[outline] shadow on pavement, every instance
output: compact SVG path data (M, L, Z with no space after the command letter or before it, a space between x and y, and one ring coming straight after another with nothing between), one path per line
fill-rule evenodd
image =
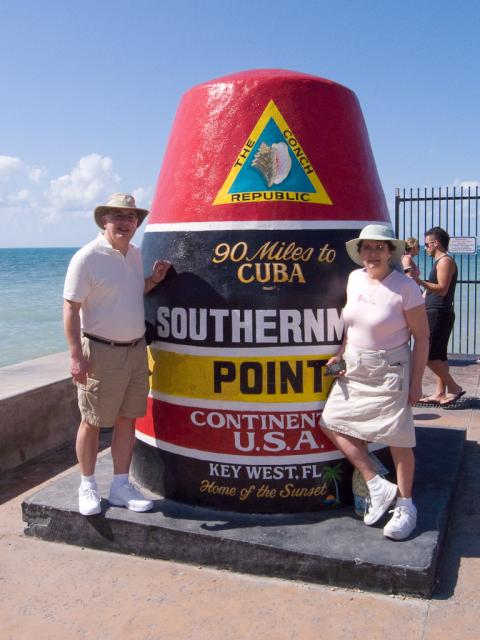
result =
M34 488L77 464L74 441L55 449L23 464L15 469L6 471L0 474L0 505L13 499L19 495ZM110 446L111 434L111 429L101 429L99 451L106 449Z
M433 598L439 600L449 599L454 593L462 558L480 558L480 446L476 442L466 441L457 489L454 500L445 547L440 561L437 586L434 593Z

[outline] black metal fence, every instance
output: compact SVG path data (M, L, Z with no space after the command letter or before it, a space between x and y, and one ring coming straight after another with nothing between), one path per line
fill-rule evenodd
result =
M480 191L477 187L448 187L436 189L397 189L395 197L395 226L398 238L417 237L421 248L418 260L422 279L428 277L433 260L427 256L424 250L424 232L435 225L445 229L454 240L451 247L456 244L462 252L460 245L463 241L465 252L452 253L458 267L458 279L455 297L455 308L456 320L449 344L449 353L475 355L480 353L480 335L478 335L477 312L480 308L479 265L479 257L476 250L479 241L480 223ZM471 253L473 246L476 252ZM457 237L463 240L456 241Z

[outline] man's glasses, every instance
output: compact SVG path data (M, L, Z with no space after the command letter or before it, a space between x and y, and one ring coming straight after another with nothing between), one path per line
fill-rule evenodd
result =
M119 213L114 213L112 212L108 214L111 220L113 220L116 222L124 222L124 221L132 223L138 220L136 214L130 213L131 214Z
M425 247L428 247L435 244L435 241L430 241L432 242L425 242Z

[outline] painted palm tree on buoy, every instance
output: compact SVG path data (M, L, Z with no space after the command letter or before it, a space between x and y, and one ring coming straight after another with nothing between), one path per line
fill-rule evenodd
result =
M333 482L335 489L335 496L329 494L325 500L324 499L324 504L329 505L336 505L340 504L339 488L338 483L340 481L343 471L341 462L334 466L325 466L323 470L323 479L330 484Z

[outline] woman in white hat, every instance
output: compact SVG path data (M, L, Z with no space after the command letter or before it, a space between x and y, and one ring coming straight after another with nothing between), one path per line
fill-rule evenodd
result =
M327 366L345 361L345 369L339 374L328 399L321 418L322 428L328 436L358 470L366 481L370 494L364 519L365 524L372 525L379 521L396 498L394 514L384 528L384 535L393 539L402 540L409 536L416 525L416 509L412 501L415 435L411 406L421 397L421 381L427 359L429 332L424 300L416 283L401 272L401 257L405 249L405 243L395 238L391 227L376 224L366 226L357 238L346 242L347 252L352 260L363 267L350 273L347 288L347 301L343 313L345 325L345 336L338 353L328 361ZM368 455L366 442L376 442L389 445L396 470L398 486L380 477ZM413 358L410 350L409 339L414 336Z

